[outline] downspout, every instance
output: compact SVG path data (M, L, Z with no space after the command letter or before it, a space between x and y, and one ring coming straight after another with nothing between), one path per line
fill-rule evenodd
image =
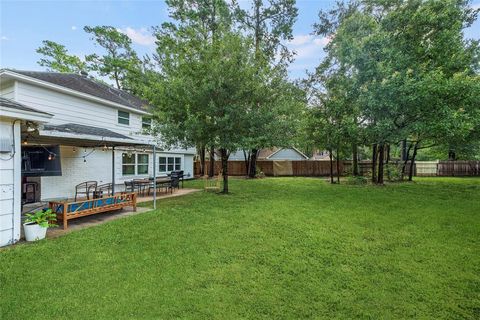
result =
M112 146L112 196L116 195L115 194L115 146Z
M157 146L153 145L153 183L154 187L153 192L153 208L156 209L156 191L157 187L156 178L156 147Z
M16 153L15 132L15 123L18 121L22 121L19 119L15 119L12 124L12 142L13 152L11 157L12 157L14 162L13 166L13 170L12 175L13 173L13 178L15 178L15 167ZM15 210L13 210L12 215L12 231L11 244L15 244ZM15 209L15 180L12 182L14 183L13 200L13 209ZM22 204L20 207L20 229L21 227L21 218ZM20 182L21 184L21 179Z

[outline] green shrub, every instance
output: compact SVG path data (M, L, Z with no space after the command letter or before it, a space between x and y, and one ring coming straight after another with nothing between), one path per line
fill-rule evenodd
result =
M368 182L368 178L364 176L358 175L360 176L348 176L346 180L346 183L352 185L366 185Z
M402 179L401 170L399 166L396 164L390 163L385 165L385 170L387 178L388 181L393 182L401 181Z

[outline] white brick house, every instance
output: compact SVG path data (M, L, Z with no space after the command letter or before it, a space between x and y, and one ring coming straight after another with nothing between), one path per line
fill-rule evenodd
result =
M194 149L183 149L163 150L159 149L159 141L143 133L150 125L150 114L143 101L127 93L99 83L82 75L45 72L35 72L0 69L0 96L32 110L30 117L22 117L18 107L15 114L7 114L4 108L0 115L3 141L13 121L17 120L14 126L18 133L15 137L9 136L12 145L21 148L14 160L16 166L22 169L22 176L10 177L10 173L1 172L0 185L6 185L5 181L13 183L15 192L22 194L22 184L29 181L38 183L37 199L42 201L54 198L73 197L76 184L93 179L100 184L114 181L116 191L124 191L124 181L152 176L154 168L158 177L174 170L184 170L186 176L193 177L193 167ZM30 171L25 171L20 154L33 146L37 146L46 150L52 146L59 153L60 167L55 174L40 174L32 176ZM13 239L0 239L0 246L19 240L13 237ZM156 165L153 169L153 145L157 146ZM0 208L0 217L6 212L5 206L10 207L4 202ZM15 215L18 210L18 195L15 200ZM5 228L5 221L0 218L0 229ZM8 159L8 153L3 152L0 156ZM0 168L4 168L7 163L2 161Z

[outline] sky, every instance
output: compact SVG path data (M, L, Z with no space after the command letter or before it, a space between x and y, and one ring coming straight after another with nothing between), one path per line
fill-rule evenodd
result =
M150 32L152 26L157 26L168 20L168 10L163 0L97 1L75 1L67 0L45 1L0 0L0 67L24 70L45 70L36 63L41 56L34 51L41 46L42 40L51 40L65 45L71 54L82 56L98 51L89 39L88 35L82 30L84 26L108 25L113 26L121 30L131 38L137 52L142 55L154 52L155 47L154 40ZM313 29L312 25L318 20L318 11L334 7L335 1L329 0L297 0L297 6L299 10L297 21L294 26L294 38L287 45L296 52L295 61L289 66L290 78L295 79L304 77L307 69L312 71L319 63L324 55L323 48L328 43L327 39L311 35ZM471 38L480 39L480 20L477 20L473 26L465 31L465 38ZM474 8L480 8L480 0L475 0L471 3ZM249 0L238 0L244 5Z

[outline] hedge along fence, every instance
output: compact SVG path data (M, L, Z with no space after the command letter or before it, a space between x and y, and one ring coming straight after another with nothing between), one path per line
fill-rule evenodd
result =
M267 176L329 176L330 172L330 161L326 160L314 160L282 161L262 160L257 162L257 169L261 171ZM480 161L416 161L414 165L414 174L417 176L480 176ZM244 161L228 161L228 174L232 176L243 176L247 175L246 165ZM371 161L359 161L359 173L365 175L371 173ZM352 161L340 161L339 165L341 174L344 175L352 171ZM194 168L195 175L200 175L200 163L195 161ZM215 167L215 175L221 171L221 162L216 160ZM410 163L407 163L405 174L409 174ZM334 160L333 165L334 176L336 174L336 163ZM400 167L404 162L390 162ZM208 173L209 161L206 161L206 168Z

